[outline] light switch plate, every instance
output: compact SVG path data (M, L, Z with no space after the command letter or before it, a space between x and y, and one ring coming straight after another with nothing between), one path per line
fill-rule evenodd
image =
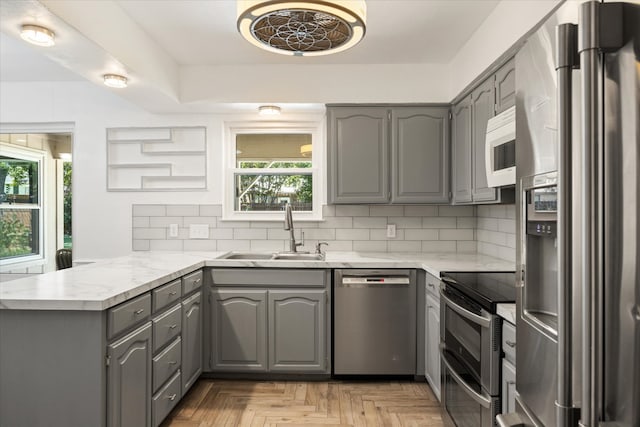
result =
M178 229L178 224L169 224L169 237L172 238L177 238L179 230Z
M387 227L387 237L390 238L395 238L396 236L396 225L394 224L388 224Z
M189 239L209 239L209 224L191 224L189 228Z

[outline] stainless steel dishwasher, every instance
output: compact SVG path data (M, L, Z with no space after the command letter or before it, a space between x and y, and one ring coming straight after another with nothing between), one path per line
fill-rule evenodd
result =
M414 270L373 270L350 269L334 271L334 375L416 375L416 275Z

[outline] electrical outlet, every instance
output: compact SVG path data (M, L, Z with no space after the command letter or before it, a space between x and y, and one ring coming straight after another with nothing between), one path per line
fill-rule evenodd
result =
M394 224L388 224L387 227L387 237L390 238L395 238L396 236L396 225Z
M189 230L189 239L209 239L209 224L191 224Z
M178 224L169 224L169 237L172 238L177 238L178 236L179 229L178 228Z

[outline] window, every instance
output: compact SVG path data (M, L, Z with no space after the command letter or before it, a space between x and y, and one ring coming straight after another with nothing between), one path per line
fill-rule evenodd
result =
M263 128L255 127L229 128L227 180L224 213L225 219L282 220L286 203L291 203L296 219L320 220L319 180L318 176L317 145L318 133L317 128L291 127Z
M2 144L0 148L0 257L2 264L35 260L43 258L43 221L41 196L43 155L33 151Z

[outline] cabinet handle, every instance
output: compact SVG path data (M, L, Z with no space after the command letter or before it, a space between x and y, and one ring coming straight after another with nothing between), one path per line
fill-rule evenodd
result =
M435 285L432 283L428 283L428 286L432 288L435 288Z
M170 329L175 329L177 326L177 324L172 324L174 325L170 325L169 328Z
M516 342L514 341L506 340L505 342L509 347L514 348L516 346Z
M171 365L176 365L177 363L177 361L169 361L168 364Z
M199 284L201 280L200 278L199 278L195 280L194 283L195 284Z
M431 305L427 305L427 308L433 308L435 307Z
M507 381L506 384L509 385L514 385L515 383L515 381Z
M176 396L177 398L177 394L175 393L170 396L166 396L166 398L172 401L175 400Z
M177 291L173 291L168 294L172 296L173 296L177 294Z
M135 311L134 310L134 315L139 315L144 312L144 309L139 309Z

